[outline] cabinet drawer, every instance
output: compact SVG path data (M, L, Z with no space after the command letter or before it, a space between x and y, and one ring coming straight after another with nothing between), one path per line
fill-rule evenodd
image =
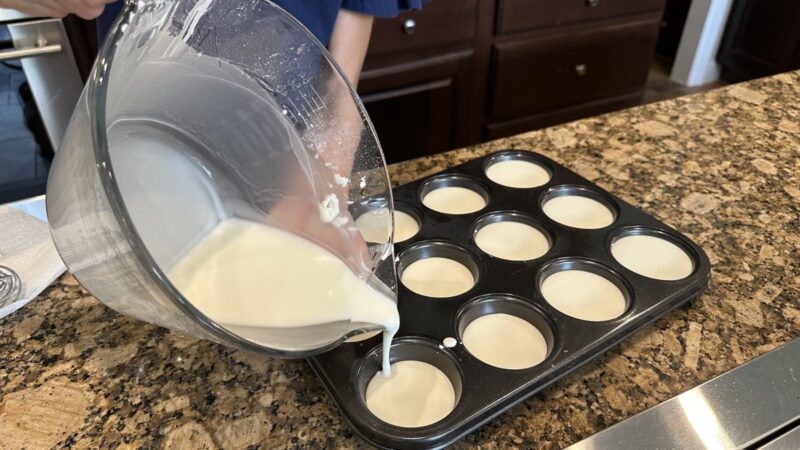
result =
M467 125L468 115L467 103L473 64L472 51L463 51L458 54L452 54L444 61L438 58L416 62L412 67L393 67L389 70L381 69L365 74L358 86L359 93L380 140L387 162L391 163L442 152L465 145L471 128Z
M508 33L592 20L600 20L622 15L661 11L665 4L665 0L500 0L498 4L497 25L497 33Z
M640 88L646 81L660 24L658 20L633 23L623 26L549 37L528 41L498 44L493 48L489 112L491 120L500 120L560 108L627 92Z
M375 19L367 55L367 59L398 52L405 52L423 49L433 49L471 40L476 35L478 0L437 0L426 4L421 11L407 11L392 19Z

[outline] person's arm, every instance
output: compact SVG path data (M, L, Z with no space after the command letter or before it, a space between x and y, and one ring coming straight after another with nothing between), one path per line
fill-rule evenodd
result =
M362 67L368 47L374 17L343 9L341 9L337 16L329 45L329 50L334 59L347 76L353 86L357 86Z
M310 164L320 165L316 168L316 176L322 179L321 186L327 186L322 193L315 193L313 187L303 175L298 173L294 177L294 183L289 190L294 196L286 198L269 211L270 217L282 227L313 241L335 253L358 273L362 273L365 267L372 267L376 262L362 236L354 226L354 219L346 206L349 200L349 187L336 181L336 176L350 178L363 127L362 118L350 91L338 77L329 79L330 87L326 89L328 104L336 120L315 129L316 140L322 144L318 149L319 161L311 159ZM329 52L353 86L357 85L369 42L373 17L343 9L339 9L328 47ZM347 219L346 223L342 224L321 219L319 202L328 194L334 194L339 201L338 219Z
M106 4L116 0L0 0L0 7L14 9L21 12L37 16L62 18L68 14L73 13L84 19L89 20L93 19L101 14Z

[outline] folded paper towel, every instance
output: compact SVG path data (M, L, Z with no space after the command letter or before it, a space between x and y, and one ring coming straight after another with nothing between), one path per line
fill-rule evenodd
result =
M54 246L44 214L44 197L14 204L0 205L0 265L10 269L10 271L0 269L0 292L4 284L10 294L5 297L0 293L0 318L12 313L32 300L64 272L65 268ZM19 286L14 286L13 271L18 277Z

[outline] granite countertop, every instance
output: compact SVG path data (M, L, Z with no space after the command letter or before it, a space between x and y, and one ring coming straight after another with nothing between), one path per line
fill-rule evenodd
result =
M795 72L584 120L392 166L390 170L394 183L404 183L498 149L534 150L551 157L684 232L706 250L713 264L712 284L699 299L656 322L611 351L463 439L457 447L558 447L573 443L766 352L800 335L800 86L800 73ZM99 447L235 448L322 447L360 447L365 445L348 427L305 361L271 360L185 336L118 315L87 294L71 276L63 276L32 303L0 322L0 448Z

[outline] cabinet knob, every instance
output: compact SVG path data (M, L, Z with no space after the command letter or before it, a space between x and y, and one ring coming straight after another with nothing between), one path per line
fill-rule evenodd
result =
M404 33L409 35L414 33L416 28L416 22L412 19L408 19L403 22L403 31Z
M574 69L576 74L580 77L581 77L585 76L587 72L587 65L582 63L580 64L575 65Z
M596 7L599 5L599 1L601 0L586 0L586 5L590 7Z

